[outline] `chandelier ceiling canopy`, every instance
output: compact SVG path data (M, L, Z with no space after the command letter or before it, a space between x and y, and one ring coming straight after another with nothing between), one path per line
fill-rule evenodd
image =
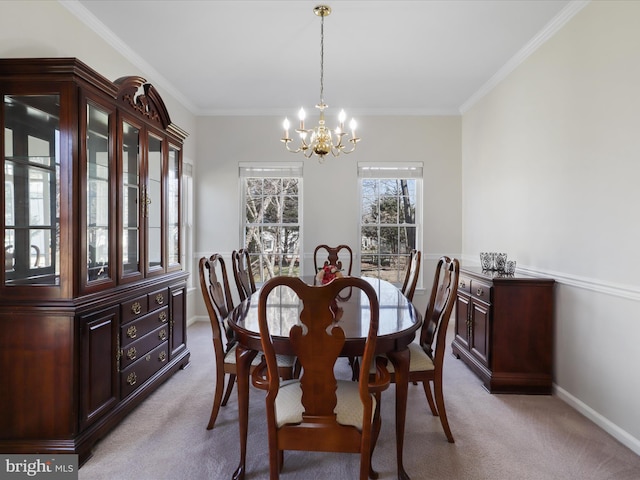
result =
M333 131L325 126L324 110L329 106L324 103L324 18L331 13L331 7L324 5L319 5L314 8L314 13L321 18L320 51L320 101L315 107L320 110L318 125L312 128L305 128L305 120L306 114L303 108L298 111L299 127L294 130L299 136L300 142L297 147L292 148L290 144L294 140L289 135L290 122L286 117L283 123L284 136L281 140L285 145L286 149L293 153L301 153L308 158L315 154L322 162L325 156L330 153L336 157L343 153L348 154L354 151L359 140L355 133L356 123L354 119L350 120L349 127L351 133L349 138L345 139L346 132L344 126L346 115L345 111L341 110L338 117L338 125ZM345 141L351 144L350 150L346 150Z

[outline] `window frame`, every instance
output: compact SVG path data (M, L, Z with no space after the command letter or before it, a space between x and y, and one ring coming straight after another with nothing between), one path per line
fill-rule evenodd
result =
M298 232L298 252L291 260L297 264L299 275L304 271L303 258L303 221L302 217L303 211L303 162L273 163L251 163L239 162L240 217L239 242L243 249L248 247L246 233L248 225L246 213L247 178L267 178L274 179L297 178L297 190L298 214L297 223L264 222L260 225L272 225L277 228L285 226L297 226ZM268 279L262 267L256 267L256 261L259 266L264 265L266 256L274 253L262 251L258 253L249 251L249 255L256 284L260 284ZM280 255L280 261L276 266L282 274L284 252L276 252L276 255Z
M423 191L424 187L422 162L395 162L391 163L375 162L358 162L358 197L359 201L358 214L358 250L360 261L358 267L361 274L368 274L382 279L380 257L384 255L379 251L373 255L378 255L378 261L374 276L372 272L362 272L362 259L371 254L363 251L363 226L375 226L379 229L381 225L387 225L379 221L375 224L363 223L364 210L363 206L363 181L372 179L379 180L415 180L415 219L413 225L415 229L415 246L416 250L422 250L423 232ZM403 271L400 267L403 263L398 263L397 278L389 281L396 285L401 285L404 279ZM405 253L387 254L397 257L405 257L405 266L410 256L410 249ZM418 288L422 288L422 271L418 280ZM406 224L397 223L388 225L399 227ZM380 192L378 192L378 198L380 198Z

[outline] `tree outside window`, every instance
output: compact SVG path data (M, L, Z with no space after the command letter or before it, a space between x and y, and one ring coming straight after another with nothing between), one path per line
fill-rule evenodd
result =
M362 174L360 179L361 195L361 215L360 222L361 244L361 274L383 279L395 283L400 283L404 278L411 250L418 247L418 229L416 211L421 180L417 178L365 178ZM390 168L391 172L383 170L368 175L389 176L393 173L403 174Z
M270 171L246 169L243 176L243 209L244 213L243 244L248 248L255 281L261 282L278 275L297 276L300 272L300 200L301 178L297 176L266 176Z

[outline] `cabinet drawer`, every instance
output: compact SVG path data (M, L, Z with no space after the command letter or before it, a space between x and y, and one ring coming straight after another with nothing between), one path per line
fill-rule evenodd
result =
M121 391L121 398L126 397L147 380L167 363L168 357L168 342L164 342L144 356L140 358L124 370L122 371L120 379Z
M458 288L458 292L463 292L469 294L470 294L471 284L471 278L460 275L459 277Z
M471 280L470 291L472 296L486 303L491 303L491 285L475 280Z
M132 300L122 303L122 323L126 323L140 317L148 312L148 306L147 295L143 295Z
M121 326L120 329L121 347L124 347L141 338L150 332L154 330L160 325L164 325L168 338L168 306L163 307L165 308L150 313L139 319Z
M168 338L168 327L165 325L159 327L141 338L129 344L124 348L122 348L121 369L125 368L144 356Z
M161 290L155 291L148 294L148 311L152 311L163 307L164 306L168 305L169 299L169 289L163 289Z

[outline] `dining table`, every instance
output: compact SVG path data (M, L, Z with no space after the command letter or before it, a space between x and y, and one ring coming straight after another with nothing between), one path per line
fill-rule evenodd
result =
M399 480L410 479L403 466L403 446L408 386L409 360L409 347L422 323L422 317L413 305L394 284L382 279L363 276L375 289L379 300L379 327L375 354L385 355L393 365L395 373L395 406L397 471ZM249 382L251 363L261 350L261 345L258 321L258 301L260 294L259 289L233 309L227 318L228 327L233 330L237 343L236 352L238 412L240 439L240 462L233 475L234 480L244 480L247 448L249 405ZM365 295L360 295L360 291L346 288L340 293L336 300L343 313L338 321L345 334L345 341L340 356L355 359L363 354L369 326L369 303ZM277 355L295 355L289 340L289 331L292 326L298 324L301 307L298 297L288 287L278 287L270 293L267 302L269 328ZM312 285L318 280L313 276L301 276L305 282Z

